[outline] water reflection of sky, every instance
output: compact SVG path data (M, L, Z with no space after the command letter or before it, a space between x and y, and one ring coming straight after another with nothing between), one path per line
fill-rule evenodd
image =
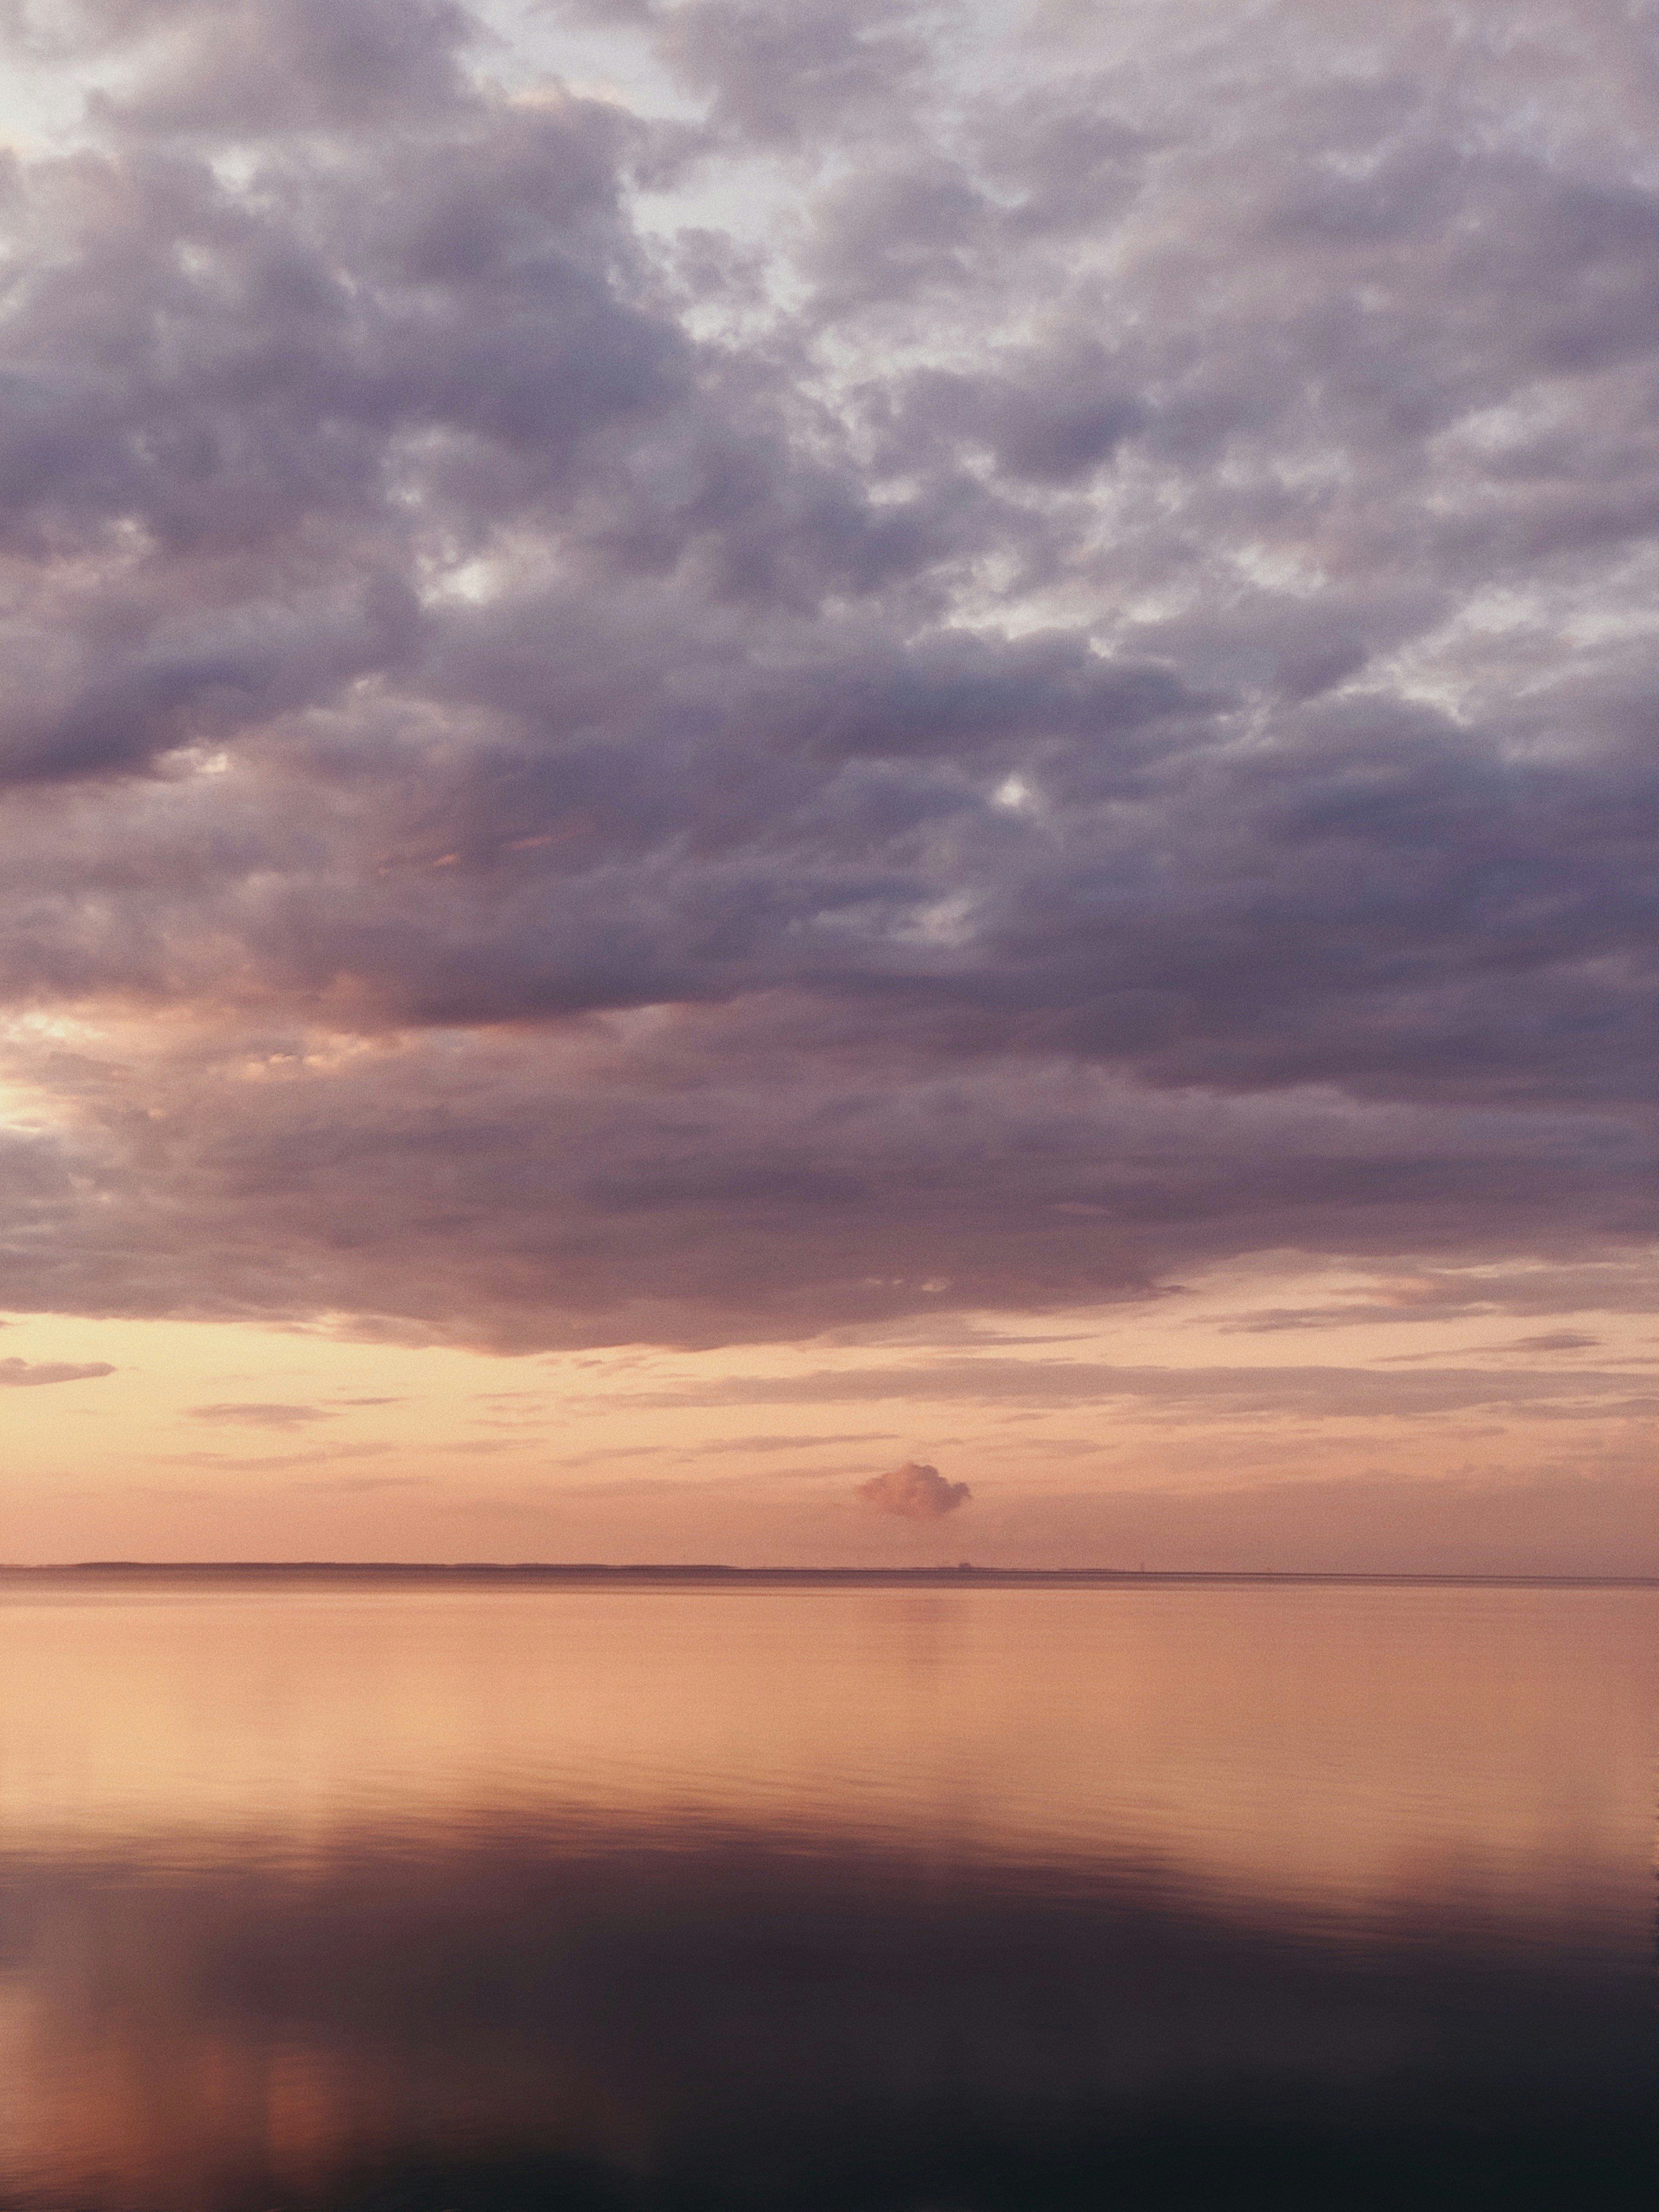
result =
M535 1591L295 1587L190 1594L154 1584L126 1595L75 1587L0 1604L4 1965L0 1973L0 2208L145 2208L631 2206L1007 2207L1124 2203L1641 2203L1650 2073L1654 1594L1376 1589Z
M1521 1915L1647 1912L1659 1592L1167 1586L1140 1590L666 1590L146 1587L131 1595L74 1584L0 1600L0 1815L9 1843L217 1850L225 1833L300 1850L351 1823L449 1825L531 1811L550 1820L688 1819L920 1843L963 1851L1156 1864L1224 1892L1364 1913L1452 1888Z

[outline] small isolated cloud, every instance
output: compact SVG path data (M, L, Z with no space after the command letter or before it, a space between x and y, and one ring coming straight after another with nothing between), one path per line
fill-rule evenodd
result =
M24 1387L100 1378L116 1371L109 1363L29 1363L13 1356L0 1361L0 1386Z
M309 1404L259 1403L216 1403L188 1408L191 1419L210 1423L281 1429L334 1418L332 1412Z
M895 1469L872 1478L857 1486L857 1496L871 1510L895 1516L921 1520L939 1519L969 1501L972 1493L967 1483L945 1480L934 1466L908 1461Z

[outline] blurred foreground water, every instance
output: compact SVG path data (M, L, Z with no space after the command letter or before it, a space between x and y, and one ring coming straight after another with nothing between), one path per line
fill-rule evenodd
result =
M1655 2201L1655 1825L1659 1591L1142 1583L1068 1588L18 1576L0 1578L0 2212L1059 2212L1066 2207L1650 2206Z

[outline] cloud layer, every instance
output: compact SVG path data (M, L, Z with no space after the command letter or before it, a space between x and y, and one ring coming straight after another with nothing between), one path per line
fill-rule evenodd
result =
M896 1314L1137 1296L1167 1272L1249 1251L1589 1258L1652 1240L1659 313L1659 15L1608 0L1479 14L1426 0L1366 22L1317 0L998 12L798 3L571 8L532 55L437 0L117 1L19 19L23 58L95 86L82 128L8 155L0 194L11 257L1 315L0 969L21 1115L0 1129L0 1305L85 1312L345 1316L353 1327L505 1346L781 1337ZM580 91L585 40L629 40L663 101Z

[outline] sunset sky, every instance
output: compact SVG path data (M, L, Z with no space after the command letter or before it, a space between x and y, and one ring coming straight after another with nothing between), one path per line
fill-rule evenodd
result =
M0 100L0 1558L608 1559L1659 1571L1659 1288L1653 1151L1659 926L1659 7L1648 0L969 0L913 8L853 0L3 0L10 58Z

